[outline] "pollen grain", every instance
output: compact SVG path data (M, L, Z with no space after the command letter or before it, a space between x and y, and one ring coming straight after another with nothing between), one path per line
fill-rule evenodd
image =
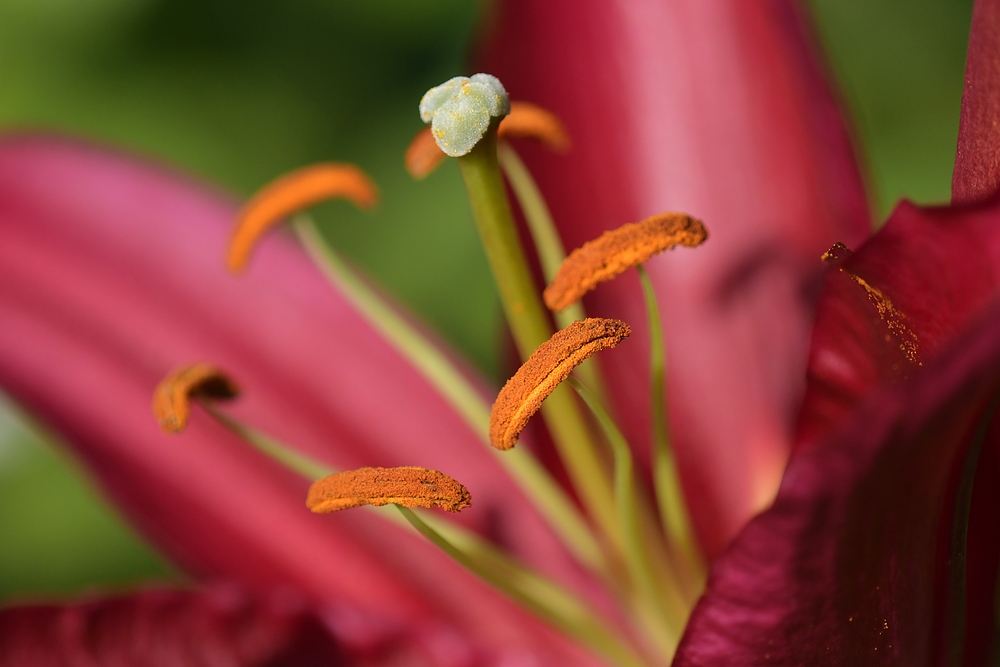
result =
M620 320L597 318L590 318L574 322L554 335L539 347L501 389L491 411L489 432L491 444L498 449L505 450L514 446L530 418L539 410L544 399L563 381L567 378L576 366L597 352L615 346L631 334L630 326Z
M440 508L450 512L457 512L471 506L471 495L465 486L447 475L438 471L419 467L397 467L391 468L366 467L335 474L314 482L309 489L306 503L308 508L315 513L327 513L367 505L379 506L393 504L409 507Z
M554 311L560 311L571 305L600 283L612 279L628 269L643 263L655 254L679 245L695 247L707 240L708 232L701 221L683 213L662 213L636 223L630 223L610 231L574 250L562 264L552 282L545 290L543 295L546 305Z
M190 402L193 397L204 397L216 399L230 399L238 396L238 390L233 382L217 368L207 363L198 363L174 369L156 387L153 394L152 409L163 431L167 433L180 433L186 426L190 416Z
M267 185L251 198L238 215L236 227L228 247L227 266L231 271L238 272L243 270L255 245L264 233L290 215L310 206L331 199L346 198L359 208L368 209L374 207L378 199L378 190L372 180L355 165L340 163L321 163L299 169L279 178Z

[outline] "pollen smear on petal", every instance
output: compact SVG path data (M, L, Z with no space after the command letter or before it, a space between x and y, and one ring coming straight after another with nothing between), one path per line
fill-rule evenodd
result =
M310 206L331 199L346 198L359 208L368 209L374 207L378 199L378 189L370 178L355 165L341 163L320 163L296 170L279 178L267 185L251 198L238 215L236 227L228 249L227 266L234 273L243 270L255 245L264 233L290 215Z
M510 114L503 119L498 128L498 137L503 138L527 138L536 140L548 148L560 152L566 152L570 147L570 141L568 133L559 118L553 113L533 103L512 101Z
M554 311L560 311L571 305L600 283L615 277L630 268L643 263L655 254L679 245L695 247L707 240L708 232L701 221L683 213L662 213L636 223L630 223L610 231L574 250L561 265L555 277L543 294L546 305Z
M821 260L826 264L833 266L838 266L851 257L853 253L847 246L840 242L837 242L821 256Z
M896 342L900 351L909 362L922 367L920 339L909 326L906 315L898 309L885 293L844 265L854 253L842 243L837 242L821 256L823 262L843 273L862 289Z
M559 118L552 113L534 104L525 102L510 102L510 113L500 123L497 130L499 138L527 138L536 140L548 148L560 152L566 152L570 146L569 136ZM435 170L447 156L440 148L430 127L425 127L415 135L405 154L404 163L409 174L417 180L422 180Z
M174 369L156 387L153 394L152 409L163 431L167 433L179 433L185 428L190 416L190 402L193 397L205 397L215 399L232 399L238 395L238 390L234 383L217 368L207 363L198 363Z
M567 378L576 366L597 352L615 346L631 334L630 326L620 320L597 318L588 318L573 323L555 334L538 348L502 388L492 408L489 433L491 444L498 449L506 450L514 446L530 418L539 410L544 399L563 381Z
M367 505L379 506L393 504L409 507L440 508L450 512L457 512L471 506L471 495L465 486L447 475L438 471L419 467L396 467L392 468L367 467L338 473L314 482L309 489L306 503L308 508L315 513L325 513Z

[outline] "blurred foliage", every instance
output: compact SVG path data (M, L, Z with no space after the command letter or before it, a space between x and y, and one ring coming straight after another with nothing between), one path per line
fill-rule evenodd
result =
M384 202L375 214L363 215L343 204L323 205L317 215L338 247L462 349L483 369L495 375L500 314L454 164L447 164L425 182L413 183L402 169L401 154L419 125L415 103L427 88L463 70L462 57L477 12L475 0L286 0L280 3L251 0L5 0L0 5L0 126L54 128L125 146L174 163L243 196L284 170L319 160L352 160L370 172L383 189ZM876 208L884 214L901 195L923 202L947 200L953 159L971 0L811 0L819 33L856 124L862 154L867 158ZM171 576L171 570L119 520L66 459L12 426L12 413L0 410L0 598L65 593Z
M817 21L818 31L854 124L867 167L875 208L883 219L901 197L923 203L945 203L949 201L952 169L955 155L965 59L973 0L809 0Z

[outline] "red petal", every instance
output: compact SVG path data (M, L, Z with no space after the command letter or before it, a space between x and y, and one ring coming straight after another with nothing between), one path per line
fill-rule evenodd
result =
M983 200L1000 191L1000 125L996 122L1000 115L1000 0L975 0L967 60L955 169L953 174L952 193L954 203L968 203Z
M683 211L704 220L712 238L701 248L671 252L649 263L661 298L668 346L672 425L690 503L706 548L714 555L755 510L772 497L788 451L795 411L800 400L815 282L820 271L818 258L834 241L857 243L869 230L867 206L848 138L815 56L797 3L789 1L678 0L650 3L511 0L503 4L500 24L486 68L501 78L513 98L535 102L555 112L566 124L575 147L566 157L522 147L568 245L574 248L604 231L666 210ZM637 280L627 276L596 291L589 304L589 314L626 320L637 330L633 340L602 361L617 398L619 413L634 443L648 443L647 352L642 301Z
M573 651L539 624L421 540L361 512L330 518L310 514L304 505L308 483L253 452L197 410L182 436L162 435L148 407L152 390L168 369L193 360L212 360L244 390L235 411L256 426L337 467L423 465L453 474L470 488L476 504L463 518L562 580L581 581L530 506L499 469L494 458L436 393L332 291L297 248L277 236L263 245L247 275L238 280L224 271L222 262L235 205L161 169L91 147L48 138L25 137L0 142L0 382L11 395L62 433L123 509L164 550L195 573L236 579L253 587L291 585L315 599L343 601L434 633L459 632L462 646L483 644L500 653L526 649Z
M200 593L165 590L147 591L124 597L91 600L65 606L45 605L14 607L0 611L0 664L37 667L75 665L170 667L192 666L207 667L303 667L347 664L337 643L319 619L291 600L263 600L249 598L235 591L220 588Z
M986 402L996 393L1000 376L1000 303L995 301L988 312L941 354L914 373L912 381L883 389L869 398L836 433L810 449L799 450L792 458L773 508L751 522L713 569L706 593L693 614L674 665L896 665L918 666L937 664L941 641L942 601L934 597L939 522L949 523L954 498L949 496L950 472L959 464ZM993 613L967 615L969 624L990 627ZM991 430L992 446L998 444L998 423ZM994 506L991 533L997 535ZM976 593L970 569L970 590Z
M900 349L900 337L880 314L863 287L850 277L851 273L883 293L904 317L904 324L917 338L919 360L927 361L995 297L1000 278L1000 199L990 204L968 207L922 209L905 202L898 207L882 230L828 276L818 308L808 371L808 388L801 414L797 446L806 446L818 440L849 415L860 399L880 383L908 378L915 366Z

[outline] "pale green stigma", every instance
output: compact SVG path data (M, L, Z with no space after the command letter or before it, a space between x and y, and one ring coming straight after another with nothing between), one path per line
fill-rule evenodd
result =
M497 78L488 74L479 73L469 77L455 77L429 90L422 98L419 105L421 120L430 124L435 141L444 153L452 157L459 157L468 154L487 131L493 118L502 118L510 112L510 103L505 88Z

